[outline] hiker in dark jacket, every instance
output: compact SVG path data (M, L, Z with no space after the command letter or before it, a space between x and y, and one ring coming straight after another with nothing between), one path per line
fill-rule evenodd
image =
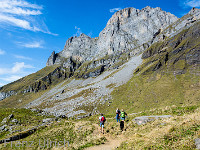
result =
M116 117L117 123L119 121L120 123L120 115L121 113L119 109L117 107L116 112Z
M104 134L104 124L106 120L104 116L103 115L102 113L100 117L99 116L100 126L100 132Z

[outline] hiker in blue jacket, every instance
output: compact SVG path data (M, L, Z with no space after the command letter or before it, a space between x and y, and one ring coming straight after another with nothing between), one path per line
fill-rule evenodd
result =
M117 107L116 112L116 117L117 123L119 121L120 123L120 117L121 113L119 109Z

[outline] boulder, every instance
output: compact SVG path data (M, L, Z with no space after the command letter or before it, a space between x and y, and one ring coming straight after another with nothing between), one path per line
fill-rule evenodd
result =
M148 122L153 121L157 119L169 118L173 116L169 115L162 115L160 116L145 116L137 117L134 119L132 120L135 122L139 125L142 125L147 123Z
M5 124L7 122L7 118L4 118L1 123L1 124Z
M43 119L42 122L45 123L49 123L55 120L53 119L55 118L45 118L47 119Z
M17 124L19 121L16 119L14 119L10 122L15 123Z
M13 114L12 114L11 113L8 117L9 120L15 117L14 116Z
M196 149L200 149L200 138L197 138L193 141L195 141Z
M7 125L4 125L0 127L0 131L4 131L6 129Z

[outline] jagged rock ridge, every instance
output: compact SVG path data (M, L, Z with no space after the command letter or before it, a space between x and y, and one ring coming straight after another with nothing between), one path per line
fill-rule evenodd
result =
M161 10L161 8L155 8L147 7L141 10L133 8L126 8L115 13L108 22L105 28L99 35L99 37L95 38L91 38L85 34L81 34L80 37L72 37L68 39L64 48L60 53L56 54L52 53L51 57L47 60L47 66L54 64L63 64L64 67L68 67L72 65L71 64L69 58L71 57L77 61L82 62L90 60L108 55L119 55L123 53L133 51L134 54L144 49L144 47L140 47L141 45L150 41L155 38L156 34L174 22L179 18L171 14Z
M182 31L182 30L187 29L193 25L200 20L200 9L194 8L192 8L190 12L176 21L177 22L172 23L172 24L162 31L161 32L159 35L154 38L153 43L164 40L167 37L171 38L172 37L176 35Z

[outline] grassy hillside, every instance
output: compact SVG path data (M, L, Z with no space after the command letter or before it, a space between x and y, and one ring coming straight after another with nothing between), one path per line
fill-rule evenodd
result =
M148 110L149 109L175 105L179 106L184 105L199 105L200 103L200 50L199 52L200 46L200 23L196 23L195 25L188 29L183 31L176 36L170 39L156 43L154 44L143 53L143 64L137 68L132 79L127 83L115 89L112 93L113 100L105 105L98 108L110 114L118 107L123 108L129 113L141 111Z
M147 110L154 108L164 107L169 105L173 105L182 106L183 104L188 105L196 105L200 104L200 77L198 76L192 75L188 73L186 74L174 76L171 74L167 74L163 75L154 73L156 74L148 75L136 76L132 78L129 82L115 89L112 93L112 103L109 102L99 108L102 111L107 113L112 114L117 107L125 109L129 113L137 112Z
M29 75L23 78L2 87L2 88L0 91L1 92L15 91L18 94L15 94L1 101L0 102L0 108L19 108L23 107L27 104L43 95L44 93L49 91L52 88L56 86L62 82L65 78L65 74L60 68L59 70L59 66L55 65L53 66L49 66L42 69L35 73ZM24 92L25 88L26 90L30 88L34 91ZM42 89L42 88L44 84L46 88Z
M46 76L50 73L54 71L58 66L54 65L55 66L49 66L42 69L35 73L31 74L16 81L11 83L4 86L3 87L0 92L2 92L13 91L11 90L16 91L22 90L26 88L27 88L27 86L32 84L42 78Z
M9 115L13 114L13 118L9 119L7 119L6 124L8 129L11 128L13 128L9 130L11 131L1 131L0 129L0 139L3 139L10 136L14 135L19 132L32 128L37 125L41 124L43 118L44 119L49 117L53 117L52 116L48 116L38 115L38 112L33 112L30 110L26 109L22 109L16 108L18 109L8 108L0 108L0 126L4 125L3 124L2 122L5 117L6 119ZM11 121L14 119L17 119L18 122L16 123Z
M3 150L7 150L11 149L17 149L32 150L36 149L51 150L55 149L59 150L63 149L65 139L66 143L65 148L71 150L79 150L98 145L103 148L111 146L115 148L118 145L120 145L118 149L164 149L195 149L194 139L200 137L200 126L199 117L200 115L198 106L190 106L178 107L176 106L170 107L169 106L164 109L156 109L148 111L144 111L137 114L132 115L128 114L128 119L126 120L125 127L126 131L121 132L119 125L114 118L115 114L111 115L104 115L107 119L105 126L105 134L100 134L99 130L99 126L98 115L93 116L79 120L71 119L59 119L55 121L50 125L46 125L39 129L33 134L23 139L16 141L11 142L13 143L0 144L0 148ZM38 116L37 113L29 112L29 110L24 110L20 109L14 110L9 109L6 114L2 113L6 116L12 112L19 121L21 117L21 124L20 128L29 127L35 124L41 123L41 119L46 118L43 116ZM163 114L169 114L173 116L173 117L166 119L162 119L153 121L141 126L137 125L132 119L138 116L147 115L160 115ZM0 140L10 136L8 131L0 134L1 135ZM44 147L44 141L53 141L50 147L50 143ZM60 145L62 147L55 146L55 142L57 142L61 140ZM27 147L31 140L33 142L32 147ZM109 144L116 141L119 143ZM22 146L22 141L27 141L28 143L24 142ZM3 117L0 120L1 121Z

